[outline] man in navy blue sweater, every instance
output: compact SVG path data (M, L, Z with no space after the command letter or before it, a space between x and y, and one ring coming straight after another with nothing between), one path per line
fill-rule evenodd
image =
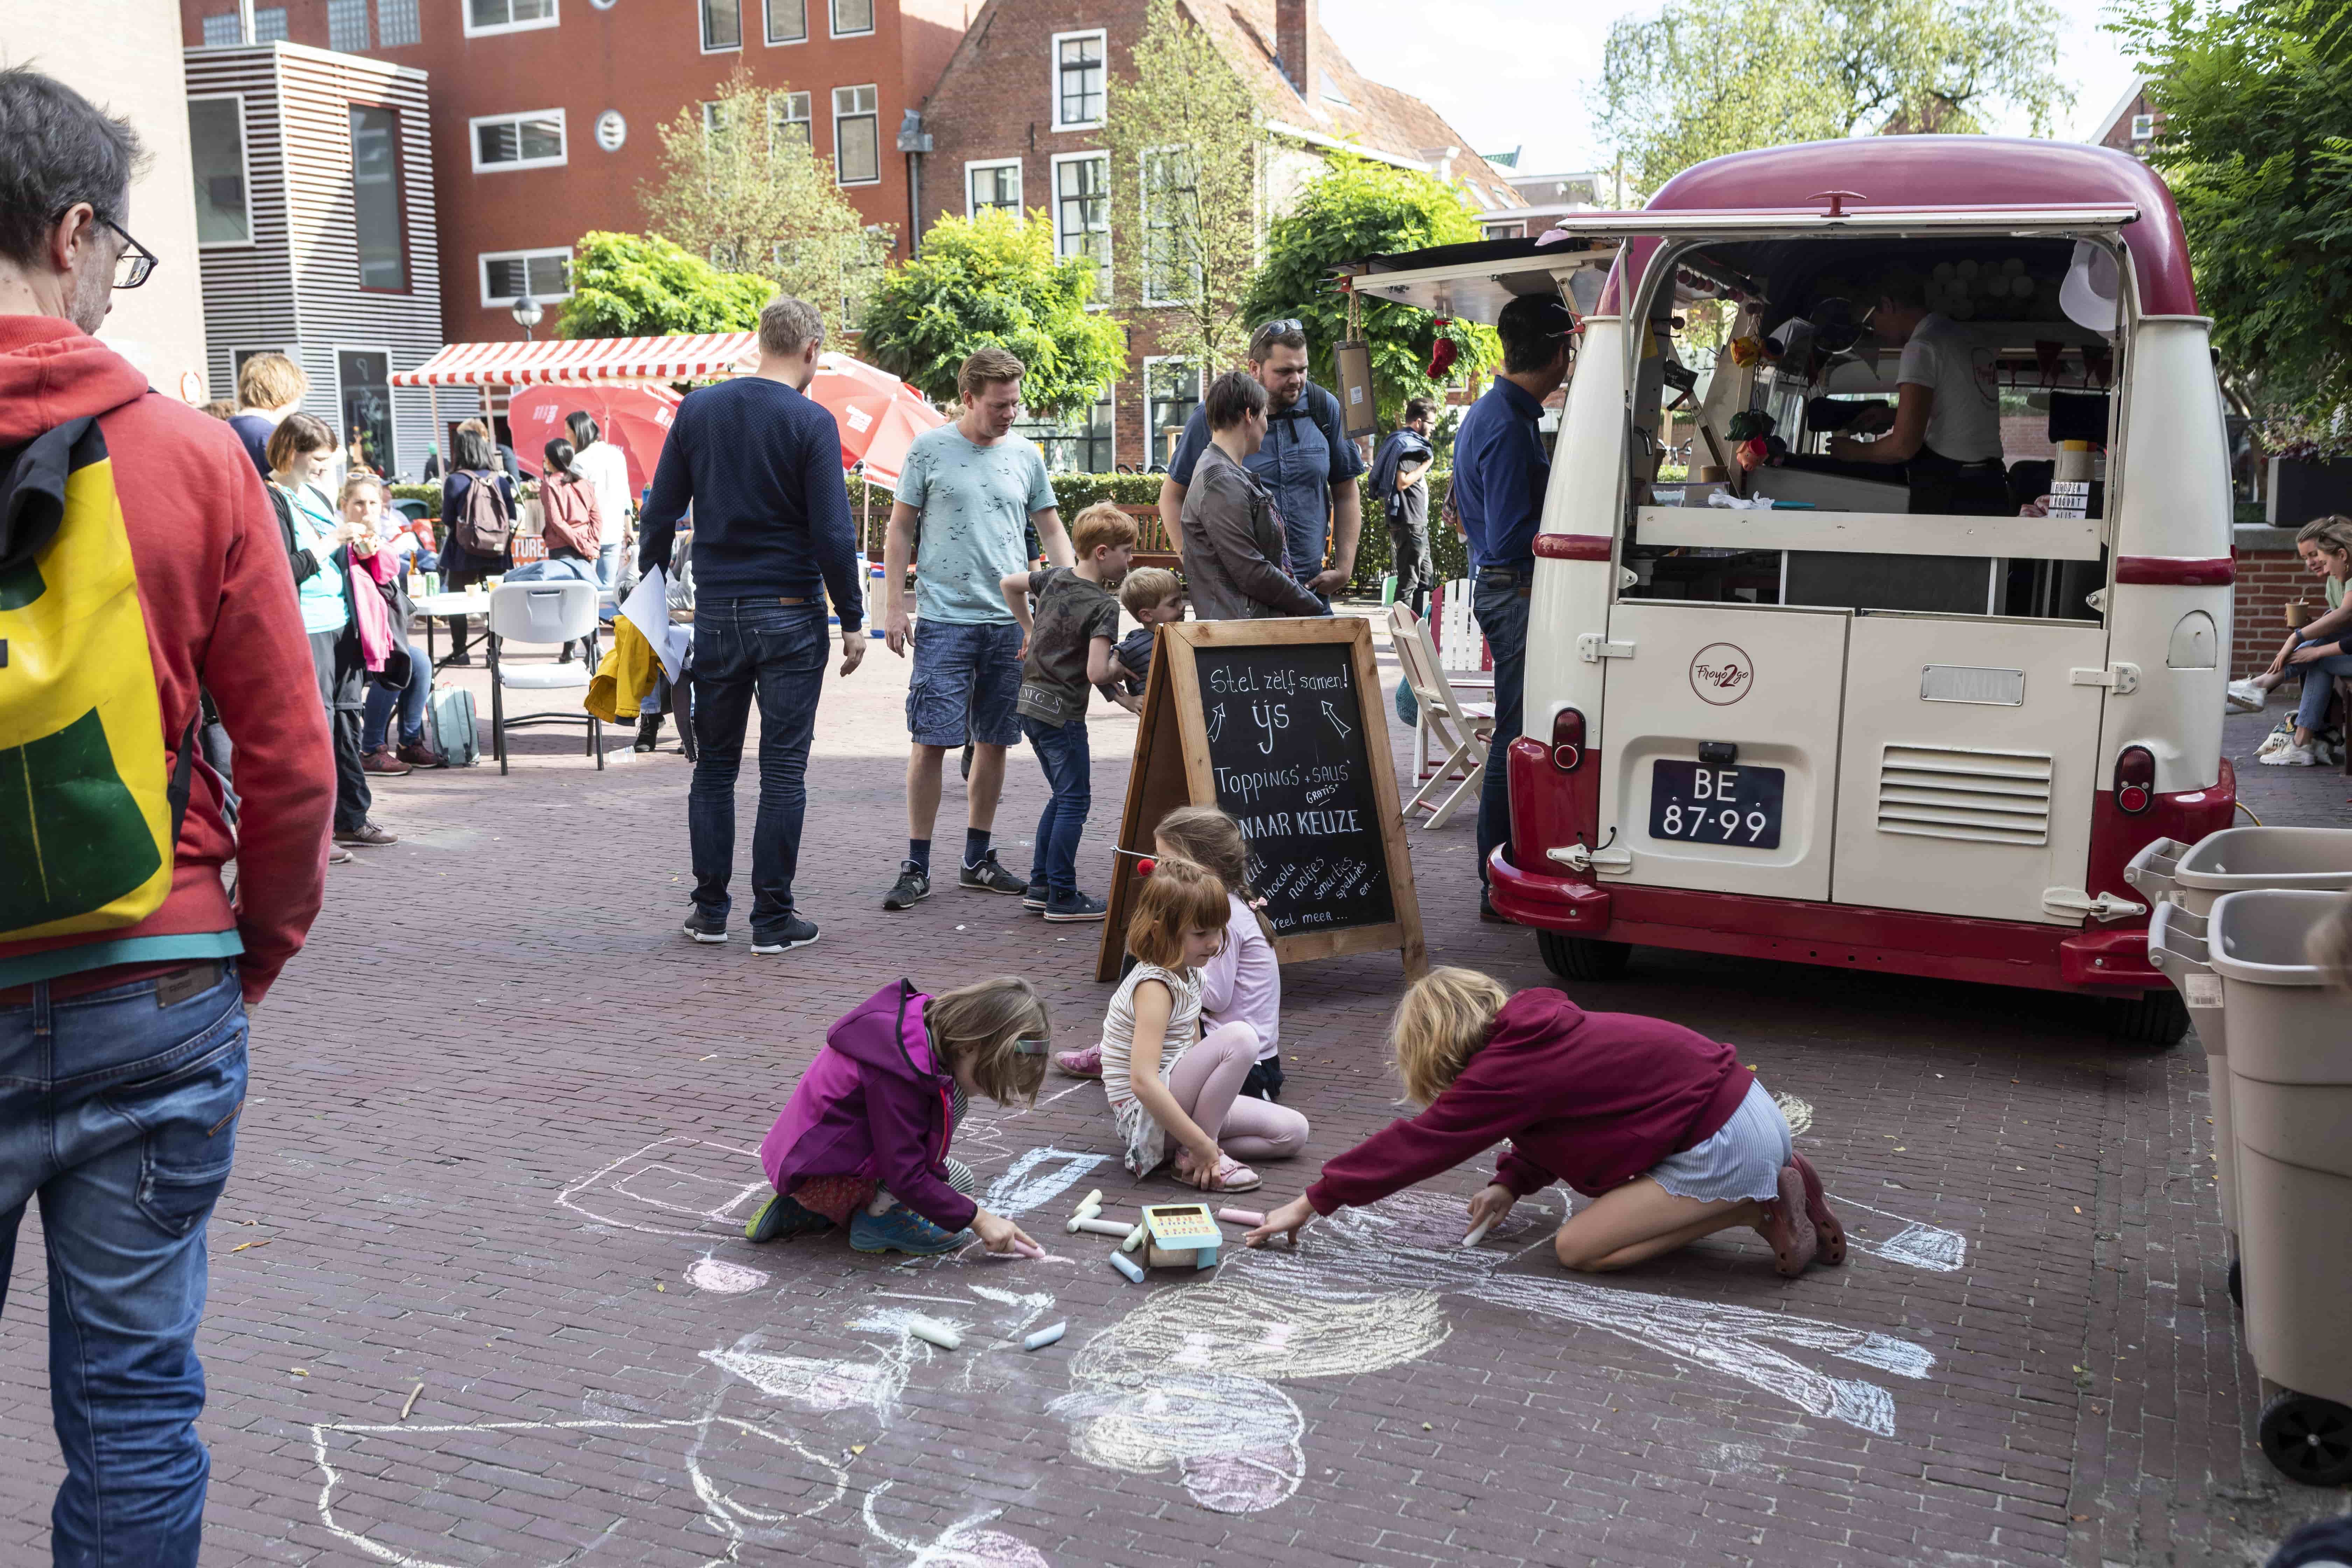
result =
M827 652L825 595L840 617L844 676L856 669L865 651L859 556L847 501L835 418L803 393L815 371L824 324L814 307L781 295L761 312L757 373L691 393L677 407L640 521L640 571L667 566L679 517L692 510L696 582L692 712L698 752L688 805L695 890L684 933L698 942L726 942L735 826L734 794L751 705L756 694L761 711L760 796L753 837L751 952L771 954L816 942L818 926L796 913L792 895L806 799L804 775Z

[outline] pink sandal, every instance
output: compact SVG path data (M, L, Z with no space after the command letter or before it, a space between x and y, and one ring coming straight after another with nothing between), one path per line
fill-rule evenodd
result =
M1815 1260L1818 1249L1818 1235L1807 1212L1803 1178L1793 1164L1782 1166L1778 1176L1778 1198L1762 1204L1763 1215L1756 1229L1773 1248L1777 1271L1784 1277L1798 1277Z
M1180 1149L1175 1159L1175 1174L1178 1180L1203 1190L1220 1193L1238 1193L1255 1190L1262 1184L1262 1179L1255 1171L1228 1156L1222 1157L1212 1182L1204 1183L1199 1179L1190 1150Z
M1078 1078L1099 1079L1103 1077L1100 1045L1097 1044L1081 1049L1055 1053L1055 1063L1066 1073Z
M1827 1205L1823 1184L1809 1161L1800 1153L1792 1153L1790 1163L1801 1177L1807 1215L1815 1228L1818 1239L1817 1261L1824 1267L1839 1267L1846 1258L1846 1237L1843 1226Z

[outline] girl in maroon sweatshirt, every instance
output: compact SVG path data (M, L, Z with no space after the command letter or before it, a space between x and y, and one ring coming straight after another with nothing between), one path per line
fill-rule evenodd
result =
M1596 1200L1571 1217L1557 1235L1554 1250L1564 1267L1594 1271L1622 1268L1722 1229L1746 1225L1769 1241L1783 1275L1843 1261L1844 1237L1809 1163L1796 1153L1780 1110L1729 1047L1671 1023L1632 1015L1585 1013L1557 990L1531 989L1512 996L1488 976L1463 968L1437 968L1408 992L1392 1020L1392 1053L1410 1098L1425 1107L1325 1165L1320 1180L1245 1237L1255 1247L1345 1205L1367 1205L1509 1140L1493 1181L1469 1203L1469 1224L1478 1233L1503 1218L1518 1198L1560 1180Z

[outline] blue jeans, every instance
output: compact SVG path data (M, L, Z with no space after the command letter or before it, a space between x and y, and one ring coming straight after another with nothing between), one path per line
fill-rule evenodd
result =
M601 545L595 563L595 579L601 588L611 588L614 583L617 559L622 546L617 543Z
M761 722L759 755L760 788L752 846L753 938L780 931L793 914L793 890L806 802L804 776L829 644L826 611L822 603L786 606L772 597L705 601L697 606L692 662L694 694L692 717L698 746L688 810L696 904L702 912L723 922L731 908L729 892L735 837L735 788L751 703L756 694Z
M1037 754L1053 793L1036 825L1030 885L1045 884L1053 894L1066 894L1076 891L1076 860L1082 832L1090 809L1090 749L1084 718L1056 725L1024 716L1020 722Z
M30 1003L0 1008L0 1306L26 1202L38 1195L47 1258L49 1373L53 1415L67 1472L52 1510L54 1562L80 1568L191 1568L197 1563L210 1461L194 1426L206 1392L194 1344L206 1297L205 1223L228 1178L247 1079L247 1021L233 963L215 985L161 1006L154 979L53 1001L50 983L36 983Z
M1507 761L1508 744L1521 733L1526 645L1532 580L1532 563L1482 566L1474 581L1474 609L1493 657L1495 727L1482 783L1477 825L1480 879L1485 883L1489 855L1497 845L1507 845L1510 835Z
M372 752L387 743L392 712L396 706L400 712L399 740L403 744L421 741L430 696L430 672L423 651L403 634L396 645L405 647L409 655L410 680L405 687L390 686L379 676L369 677L362 742L362 752Z
M2315 731L2324 728L2332 695L2334 675L2352 675L2352 655L2339 654L2324 657L2290 668L2302 674L2302 685L2296 721L2299 727Z

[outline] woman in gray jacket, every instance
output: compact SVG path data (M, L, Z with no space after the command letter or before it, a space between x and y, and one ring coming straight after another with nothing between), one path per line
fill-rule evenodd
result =
M1261 446L1267 429L1267 396L1260 383L1244 371L1234 370L1216 379L1203 400L1211 443L1201 454L1182 505L1183 563L1189 594L1198 619L1324 616L1330 611L1287 571L1284 527L1267 489L1243 464Z

